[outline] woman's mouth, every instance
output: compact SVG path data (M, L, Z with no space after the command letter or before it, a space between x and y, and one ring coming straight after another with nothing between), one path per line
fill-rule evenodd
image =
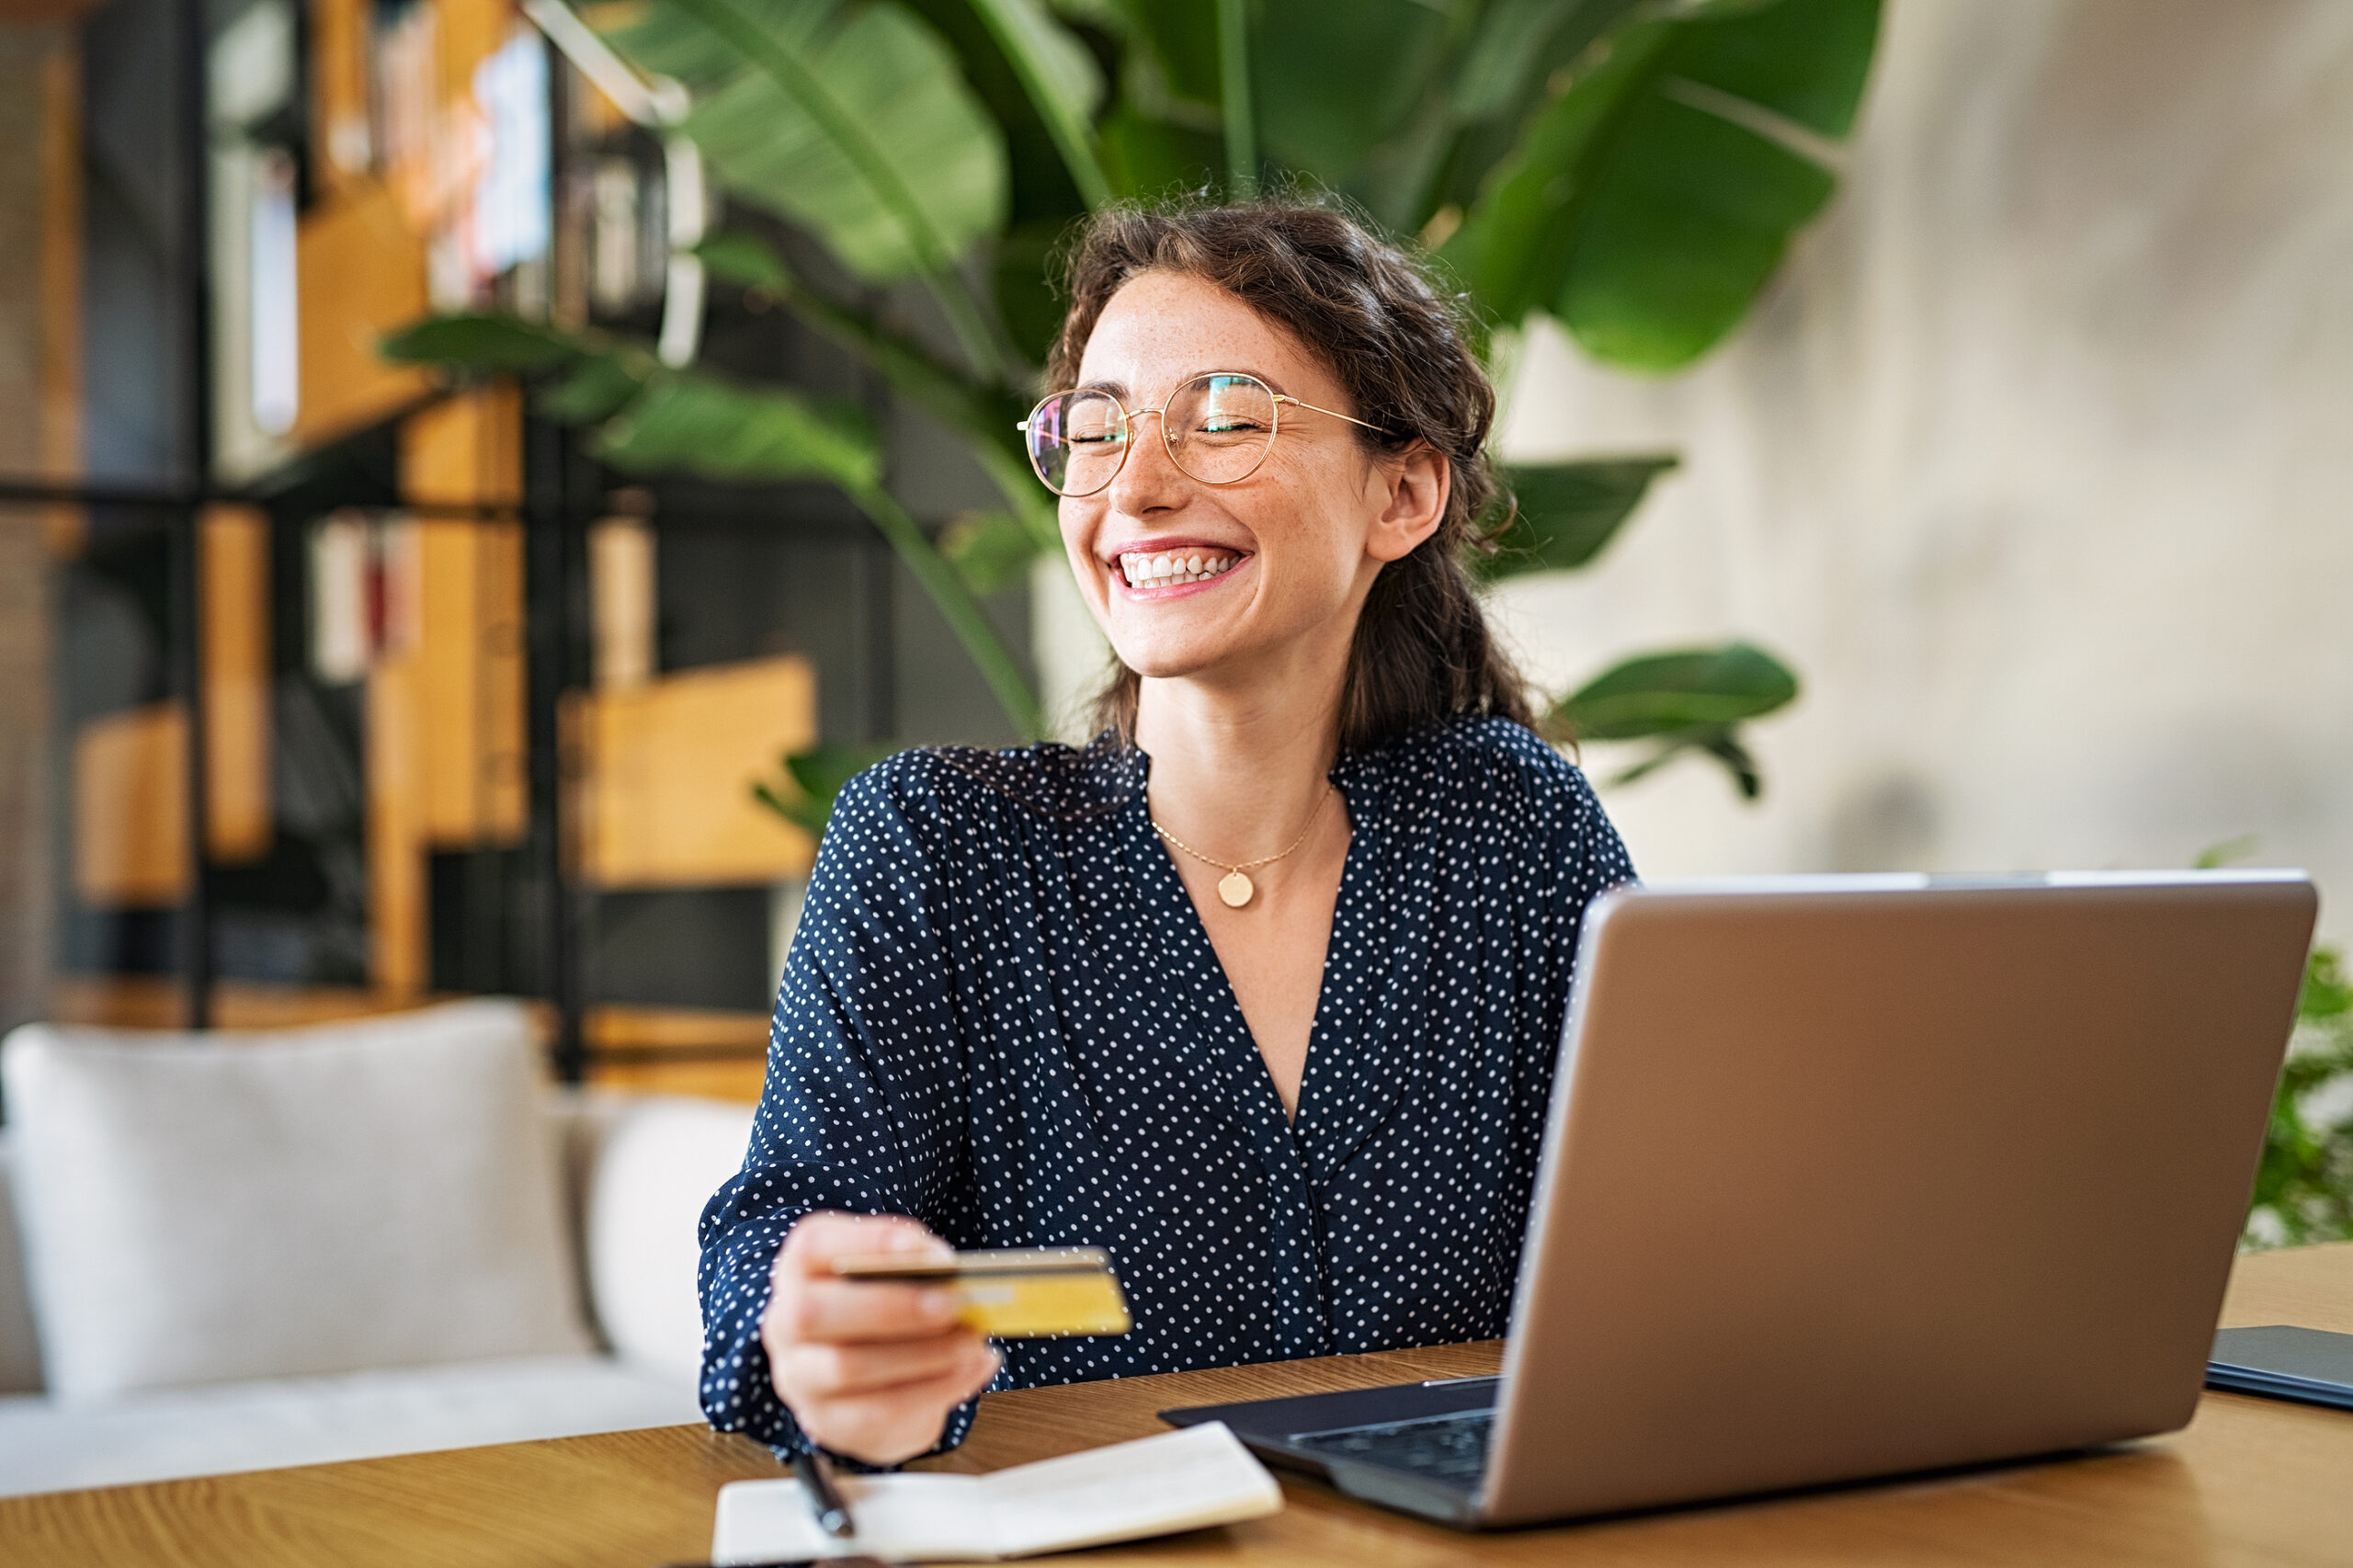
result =
M1130 589L1145 590L1209 581L1233 569L1245 558L1238 552L1199 547L1191 547L1154 552L1127 552L1117 557L1118 568Z

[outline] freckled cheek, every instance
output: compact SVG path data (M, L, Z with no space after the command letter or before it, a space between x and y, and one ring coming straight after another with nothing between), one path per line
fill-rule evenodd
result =
M1279 523L1271 524L1262 534L1262 567L1267 590L1290 600L1324 605L1344 598L1350 589L1362 551L1362 540L1353 538L1340 521L1313 504L1302 504Z
M1099 508L1085 508L1078 503L1063 500L1058 507L1058 528L1069 563L1083 584L1103 574L1094 557L1094 547L1099 522Z

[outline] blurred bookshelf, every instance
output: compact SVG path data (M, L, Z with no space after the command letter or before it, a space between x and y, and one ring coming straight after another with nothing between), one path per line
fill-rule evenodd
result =
M746 489L611 475L508 384L449 391L375 354L381 335L434 310L483 308L653 335L676 305L671 165L507 0L119 0L50 24L71 61L70 100L53 108L74 199L42 210L73 250L74 318L47 327L73 337L72 382L50 400L74 437L0 475L0 505L39 509L48 565L49 884L55 892L48 1017L132 1026L261 1027L354 1017L474 993L540 997L555 1074L630 1088L756 1096L777 966L815 846L750 794L783 752L821 741L1008 742L983 687L881 540L838 496L809 486ZM966 503L923 428L853 363L777 312L722 290L694 302L702 358L869 405L935 523ZM1027 645L1027 603L1017 590L989 606L1016 646Z

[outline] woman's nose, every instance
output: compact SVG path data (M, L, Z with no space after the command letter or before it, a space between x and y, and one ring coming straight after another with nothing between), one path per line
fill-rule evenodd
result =
M1127 456L1112 483L1108 498L1115 510L1132 516L1181 505L1186 478L1171 459L1165 438L1165 410L1146 409L1130 415ZM1147 436L1141 422L1148 415L1162 423Z

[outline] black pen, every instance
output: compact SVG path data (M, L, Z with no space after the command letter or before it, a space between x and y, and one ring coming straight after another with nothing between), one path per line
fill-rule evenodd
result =
M848 1540L855 1537L855 1524L847 1503L835 1484L830 1467L821 1453L813 1449L795 1457L794 1470L808 1495L811 1511L821 1530L836 1540Z

